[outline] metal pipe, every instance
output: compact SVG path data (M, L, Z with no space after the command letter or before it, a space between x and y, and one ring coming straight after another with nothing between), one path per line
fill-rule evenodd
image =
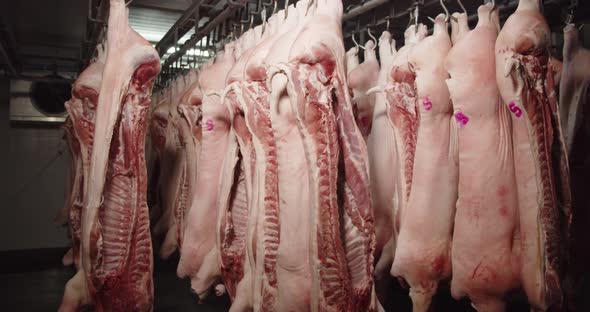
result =
M88 3L88 18L91 22L95 23L104 24L105 22L106 21L102 20L93 17L93 0L89 0Z
M184 34L178 34L178 32L183 25L192 17L195 16L195 12L199 10L202 0L195 0L191 5L181 16L156 45L156 49L161 57L166 53L166 52L170 45L168 44L172 37L176 35L184 36ZM199 22L197 18L194 23L198 26ZM177 43L176 41L171 45L176 45Z
M395 19L404 18L410 13L407 11L402 12L404 13L396 14L392 17L391 16L383 18L379 20L375 23L370 25L373 27L381 25L386 24L388 19ZM511 1L504 5L499 5L497 9L504 12L508 10L515 9L518 4L518 0L509 0ZM424 4L421 8L428 8L439 5L439 0L434 0ZM477 13L472 13L474 14L469 15L468 20L470 22L477 20ZM546 0L544 4L556 4L560 0ZM361 32L366 31L367 27L365 26L360 28L357 32ZM343 37L346 38L351 37L350 32Z
M205 26L196 33L188 40L175 52L167 58L163 65L163 67L171 66L175 61L183 55L192 47L197 43L205 36L210 33L213 29L224 21L232 15L239 7L243 6L244 2L230 1L229 5L212 20L208 22Z
M371 0L358 7L354 8L348 12L343 15L343 21L346 21L356 17L367 12L388 2L390 1L386 0Z
M13 76L17 74L17 71L10 57L3 44L1 42L0 44L0 53L2 57L2 58L8 67Z

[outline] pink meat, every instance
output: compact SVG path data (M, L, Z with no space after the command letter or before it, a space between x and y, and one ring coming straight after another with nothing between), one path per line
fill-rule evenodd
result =
M354 120L349 94L345 88L344 55L340 25L343 5L338 1L317 3L315 14L305 25L290 50L290 62L282 68L289 80L287 89L306 151L310 186L312 215L311 222L311 271L312 275L311 300L311 309L366 310L370 302L372 283L372 268L374 244L374 230L371 203L368 187L368 171L366 147ZM343 184L340 185L344 210L342 217L343 223L339 225L339 214L337 200L338 178L338 163L341 148L344 174ZM339 235L341 225L344 242Z
M453 103L455 123L457 127L459 148L459 173L458 194L452 248L452 272L451 293L455 299L468 295L474 307L480 311L501 311L505 310L504 295L518 285L518 231L517 190L514 175L514 164L509 113L502 102L495 80L495 66L490 60L494 58L494 46L499 28L497 10L492 11L493 4L479 6L478 13L479 20L475 29L469 32L451 49L446 60L446 67L451 77L447 82Z
M197 169L201 149L202 129L202 118L201 114L202 94L198 82L194 82L185 92L178 106L179 116L175 123L178 130L180 144L182 148L183 157L185 160L183 164L181 181L174 213L177 244L181 249L186 221L186 217L194 199L196 189Z
M387 113L394 129L397 155L397 168L394 174L396 178L396 191L393 195L394 207L393 217L394 221L394 232L396 236L400 233L400 221L403 217L403 211L407 208L412 182L418 123L418 111L416 105L417 98L415 80L415 73L410 66L409 60L413 47L426 36L426 28L422 23L417 26L412 25L405 31L405 45L397 53L392 65L385 90L387 101Z
M69 200L69 212L68 219L69 229L72 241L72 257L78 271L74 277L66 284L65 291L59 311L75 311L79 306L92 303L88 294L84 272L80 265L82 226L82 212L84 200L84 193L87 187L90 168L90 160L94 139L95 119L99 93L106 54L102 46L97 47L99 55L79 76L73 85L72 98L64 104L72 124L72 139L70 147L77 158L76 163L76 172Z
M227 140L230 127L229 122L229 114L226 107L222 105L220 97L214 92L224 88L226 75L235 62L229 45L225 52L217 57L216 62L202 71L199 77L199 83L203 94L202 105L202 132L201 151L197 168L196 188L193 202L187 216L181 252L181 256L178 266L177 273L179 277L190 277L192 290L199 294L206 292L210 285L208 285L209 276L199 276L198 273L208 253L213 249L215 241L215 222L210 221L217 219L217 202L218 188L223 161L227 148Z
M379 63L378 63L375 51L375 43L370 40L365 45L365 49L364 62L353 69L348 75L348 85L352 90L353 97L352 101L356 104L356 111L355 118L357 125L361 132L365 140L366 140L371 131L372 125L373 110L375 105L375 94L367 94L367 91L376 85L379 73Z
M388 241L392 239L393 231L393 221L392 217L393 209L393 194L395 190L394 178L391 173L395 170L396 157L394 129L388 119L386 103L386 98L384 92L378 91L375 95L375 106L372 118L373 129L367 140L367 146L369 158L373 208L375 215L375 221L376 243L375 258L379 259L384 246ZM392 41L390 32L385 31L379 39L379 53L381 64L377 83L378 87L367 92L373 92L377 89L382 89L387 82L387 77L396 53L395 46L395 41ZM387 271L388 276L391 263L388 264Z
M394 254L393 220L395 184L396 180L392 172L395 172L397 159L395 136L393 125L388 119L386 94L382 91L386 84L393 60L396 54L395 43L391 38L391 34L385 30L379 39L379 53L381 64L378 81L378 86L368 92L375 92L375 106L373 114L372 129L367 141L367 147L369 159L372 197L375 223L376 244L374 256L376 260L374 272L375 289L380 301L385 302L390 296L392 278L390 272Z
M90 296L98 311L151 311L153 307L153 284L152 275L153 265L148 213L145 195L147 182L144 155L144 143L150 94L154 79L160 69L159 57L153 46L129 27L125 2L121 0L110 0L110 6L107 55L99 94L94 135L94 143L102 148L93 148L82 216L82 265Z
M569 184L569 171L557 108L556 94L552 71L549 67L550 32L548 26L540 12L538 0L521 0L515 12L507 20L496 42L496 76L501 96L512 115L515 168L518 199L518 221L520 229L520 279L532 307L541 310L561 308L563 297L561 286L562 268L564 257L565 233L571 221L571 204Z
M310 213L308 169L302 139L299 133L294 113L291 107L288 95L284 92L286 77L282 75L276 75L269 81L272 91L270 95L270 116L277 149L278 169L278 185L280 197L279 205L280 243L278 248L277 265L278 294L276 310L290 310L307 311L310 307L310 296L311 278L309 252L310 245L308 236L300 233L309 233L310 225L309 217ZM300 30L310 17L304 15L307 8L307 1L297 2L297 7L290 6L287 18L281 26L269 52L266 57L265 62L270 65L288 61L290 48Z
M451 246L457 194L458 170L456 127L451 123L452 111L449 92L445 82L449 75L444 67L444 61L451 47L445 16L441 14L435 20L433 35L422 40L413 47L409 61L416 74L416 108L418 112L420 123L417 134L411 192L408 200L408 204L400 222L400 229L391 274L404 279L410 287L410 296L413 302L413 311L427 311L438 286L438 282L451 277Z
M178 230L181 206L183 199L183 186L186 181L186 172L185 168L187 160L183 144L182 146L179 124L180 117L178 108L184 91L184 79L180 77L175 80L170 102L168 102L168 125L166 128L166 137L165 144L160 164L161 166L161 194L163 214L154 227L154 235L165 234L164 239L160 247L159 254L162 259L167 259L179 246Z
M456 19L451 19L451 40L453 45L457 44L465 35L469 30L468 21L468 17L466 13L453 13L452 16Z

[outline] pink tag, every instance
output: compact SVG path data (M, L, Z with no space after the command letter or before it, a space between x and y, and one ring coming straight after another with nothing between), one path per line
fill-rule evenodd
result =
M520 118L522 115L522 110L513 102L515 101L511 101L509 104L509 108L512 113L518 118Z
M205 124L207 132L208 131L212 131L214 128L214 123L212 119L208 119Z
M454 115L459 128L463 128L469 121L469 119L466 115L461 112L456 112Z
M423 104L426 111L428 111L432 109L432 103L428 97L425 97L424 101L423 99Z

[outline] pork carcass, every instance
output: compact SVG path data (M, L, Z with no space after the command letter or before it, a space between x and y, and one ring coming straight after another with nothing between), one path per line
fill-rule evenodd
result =
M457 299L467 295L477 311L504 311L504 295L518 285L518 256L519 244L518 229L517 192L514 174L514 164L509 112L502 102L495 80L495 64L489 60L494 59L494 46L499 28L498 14L489 3L478 7L478 25L466 34L450 51L446 60L446 67L451 77L447 82L451 96L458 135L459 155L459 169L458 196L452 246L452 270L451 295Z
M302 139L297 128L295 117L290 105L289 98L285 92L283 87L286 82L286 77L279 75L269 78L269 106L272 129L277 147L278 175L278 188L280 196L279 207L280 241L277 252L276 272L277 276L277 289L276 310L285 310L290 308L300 311L305 311L309 310L311 279L309 256L309 237L300 233L308 233L310 228L309 218L310 212L308 176L307 164ZM288 61L290 49L302 28L313 15L316 8L311 7L307 15L305 15L309 1L299 1L296 7L292 6L287 8L288 13L285 21L281 24L264 61L268 66ZM254 62L249 66L258 66Z
M203 95L201 107L202 121L201 150L197 167L197 177L192 204L187 214L181 251L181 255L177 270L178 277L190 277L192 290L199 295L203 295L209 288L211 276L219 276L219 273L210 274L198 273L202 266L206 264L207 270L218 271L217 254L208 255L213 250L216 239L215 228L218 211L217 204L220 177L224 158L227 150L229 128L229 114L226 107L222 103L219 93L225 86L226 75L234 64L233 46L227 45L224 53L220 53L212 64L202 70L199 76L199 84ZM203 262L207 256L207 263Z
M351 48L347 51L345 55L346 59L346 63L347 75L351 75L349 74L359 65L359 61L358 56L359 48L355 46Z
M435 18L433 34L415 45L408 60L416 75L416 108L418 112L420 123L417 133L413 172L412 185L406 209L399 221L400 227L392 270L392 275L404 279L410 287L410 296L413 302L413 311L427 311L437 290L439 281L450 278L451 274L451 248L457 193L458 171L456 127L451 121L452 111L449 92L446 83L448 74L443 64L451 46L446 16L441 14Z
M185 160L180 165L179 171L180 175L178 189L174 206L174 224L170 230L177 232L172 236L176 238L176 242L171 246L176 246L180 249L182 245L183 238L186 221L185 219L194 199L198 159L199 161L202 133L202 118L201 114L202 94L195 72L191 71L185 78L188 86L185 90L181 98L177 107L178 117L173 120L174 126L177 130L180 147L180 151L183 155L179 159Z
M368 163L365 143L354 119L350 97L346 87L345 56L341 33L342 3L338 1L317 1L314 14L305 24L290 49L289 63L276 65L288 78L287 91L302 139L307 161L310 187L311 218L310 222L311 311L322 310L345 311L352 310L367 311L371 298L374 238L374 228L368 177ZM339 182L338 177L339 159L342 163L344 176ZM341 214L338 205L338 189L342 196L343 210Z
M348 73L348 85L352 90L353 97L352 100L356 105L356 112L355 117L357 125L366 141L367 137L371 131L373 112L375 101L375 93L367 94L367 91L377 84L379 72L379 64L377 60L375 49L376 49L375 42L368 40L364 47L364 59L363 63L357 66Z
M222 97L222 103L226 108L229 114L230 130L228 147L224 164L218 204L219 212L217 233L218 242L216 247L209 252L221 258L220 268L215 268L215 272L220 270L230 296L234 301L230 310L239 311L253 307L252 297L255 292L253 288L255 263L251 242L255 240L254 236L257 219L253 208L257 199L254 190L256 181L255 177L256 153L254 149L252 134L246 125L246 121L242 105L245 100L242 88L245 78L246 65L253 49L261 35L261 28L256 28L246 32L240 39L236 55L236 61L229 72L226 80L227 84Z
M559 96L560 114L565 136L568 152L571 152L572 147L575 135L581 124L584 106L588 101L588 96L590 80L590 51L582 47L578 37L578 32L575 24L569 24L564 29L563 68L562 78L559 87Z
M394 128L388 118L385 93L381 91L386 84L393 60L396 54L395 43L389 32L384 31L379 39L379 56L381 63L376 87L366 92L370 93L375 92L375 105L372 118L372 130L367 140L367 146L369 158L373 208L375 216L376 247L375 258L379 259L384 246L392 239L393 231L393 194L395 190L394 179L391 173L395 170L396 157ZM388 264L387 275L390 272Z
M466 13L458 13L456 12L452 14L453 19L451 21L451 40L453 45L457 43L469 30L468 21L468 17Z
M107 34L108 46L96 112L95 128L93 134L95 146L92 150L82 213L81 262L86 284L84 288L98 311L153 311L153 283L152 278L153 264L148 213L146 202L146 170L144 158L144 143L150 94L154 79L160 69L160 58L153 46L128 26L128 11L123 0L111 0ZM78 304L64 300L65 306L74 310Z
M182 200L182 186L185 175L186 153L183 151L184 147L181 143L180 135L178 125L180 119L178 107L185 88L185 82L182 76L175 80L172 89L171 98L168 104L168 124L166 128L166 138L161 160L160 165L161 172L160 179L163 181L160 183L163 214L154 226L154 235L164 234L164 239L161 244L159 251L159 255L162 259L166 259L178 248L178 231L177 208Z
M162 191L163 187L162 172L162 159L166 144L166 138L169 116L170 87L162 91L158 97L150 116L149 129L149 133L151 141L152 153L152 166L148 172L149 176L148 191L147 198L150 211L150 221L154 224L162 217L163 213ZM153 234L156 236L163 234L164 229L159 230Z
M377 85L378 86L367 92L375 92L375 105L372 118L372 129L367 140L367 147L369 159L372 197L375 222L375 230L376 236L374 280L376 292L380 302L384 304L390 297L392 279L390 273L393 257L394 240L393 231L393 201L395 189L395 179L393 173L396 169L397 156L394 129L387 113L386 94L382 91L387 82L393 59L396 53L395 46L395 41L391 39L391 34L385 30L379 39L379 56L381 63Z
M529 302L533 308L538 310L561 309L563 297L561 283L567 229L571 220L571 205L569 183L569 168L558 113L553 73L549 65L550 30L540 11L538 0L521 0L516 10L507 20L496 42L496 79L504 103L511 112L513 129L514 159L516 178L516 189L518 196L518 225L520 229L520 240L514 243L520 248L520 260L518 273Z
M417 98L415 82L415 73L409 64L409 58L415 45L425 38L427 30L424 24L410 26L405 33L405 45L397 53L393 61L385 89L388 118L391 122L394 129L397 157L397 167L394 173L396 181L396 191L392 194L394 203L393 207L394 235L399 235L400 221L403 217L403 212L406 208L410 193L413 174L413 167L418 125L418 113L416 105ZM396 250L392 249L393 254Z
M70 146L78 156L76 172L69 200L69 206L68 224L72 242L72 259L78 270L74 277L67 282L59 311L76 311L79 306L92 303L88 293L84 272L80 267L80 263L82 220L82 210L85 197L85 191L90 169L90 159L93 145L96 114L99 93L106 54L103 45L97 46L98 56L78 77L72 87L72 98L64 104L72 124L73 139Z
M283 25L288 25L298 16L290 13L286 22L284 10L271 18L263 33L257 33L263 29L254 28L253 37L249 38L245 36L243 40L251 40L254 45L240 57L232 71L225 102L232 116L232 132L237 139L239 161L234 150L229 152L230 167L238 170L235 175L225 174L234 181L234 191L238 196L245 185L246 199L244 203L227 204L228 196L222 194L224 203L221 207L227 209L221 213L226 215L220 223L222 266L224 281L228 280L235 292L235 299L230 311L240 311L247 309L270 311L275 310L278 301L277 272L277 253L280 236L279 217L279 204L277 148L271 125L269 105L269 94L266 84L266 69L263 62L280 34L286 31ZM231 238L229 229L234 229L237 235ZM230 272L241 272L241 277Z

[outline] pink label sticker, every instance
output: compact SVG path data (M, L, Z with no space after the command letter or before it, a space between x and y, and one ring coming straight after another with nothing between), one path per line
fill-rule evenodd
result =
M456 112L454 115L459 128L464 128L469 121L469 118L464 114L461 112Z
M516 105L514 101L511 101L509 104L509 108L512 113L518 118L520 118L522 115L522 110Z
M425 110L428 111L432 109L432 103L428 97L425 97L423 101L423 105Z
M212 119L208 119L205 123L205 127L207 131L212 131L214 128L214 123Z

